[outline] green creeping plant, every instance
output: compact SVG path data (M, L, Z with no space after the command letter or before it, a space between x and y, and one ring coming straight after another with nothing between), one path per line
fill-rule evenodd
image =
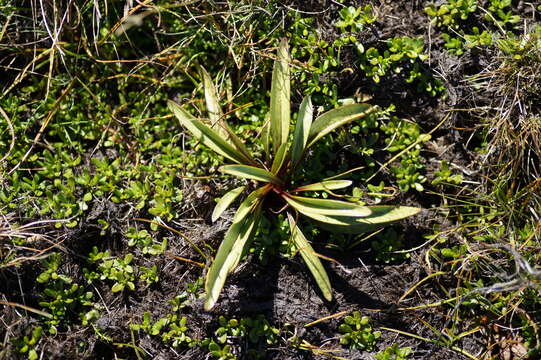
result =
M265 200L271 195L283 201L283 209L287 214L293 243L308 267L326 300L332 301L331 283L319 258L297 224L298 215L303 215L334 231L361 233L371 231L391 222L416 214L421 210L413 207L395 206L362 206L353 202L299 196L300 192L330 191L347 187L353 183L348 180L330 180L297 187L291 185L291 180L308 151L318 140L340 126L363 117L374 111L375 107L365 103L347 105L328 111L313 120L313 108L310 97L305 97L300 106L291 142L290 139L290 76L288 43L284 38L279 46L272 76L269 119L262 130L265 158L256 160L227 124L220 106L216 90L208 73L202 68L206 104L209 115L208 121L197 119L177 104L169 100L168 106L184 127L199 141L235 164L219 167L221 172L257 182L259 186L242 201L207 273L205 284L206 295L205 310L210 310L215 304L224 285L227 275L235 269L248 247L261 219ZM244 186L232 190L220 199L211 217L216 220L243 191Z

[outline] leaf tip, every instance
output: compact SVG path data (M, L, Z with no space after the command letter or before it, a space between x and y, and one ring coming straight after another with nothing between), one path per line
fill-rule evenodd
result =
M178 104L172 100L170 99L168 99L167 102L168 107L171 111L176 106L178 106Z

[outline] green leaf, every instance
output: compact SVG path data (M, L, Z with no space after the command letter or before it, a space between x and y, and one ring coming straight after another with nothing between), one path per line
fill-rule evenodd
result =
M207 109L211 123L211 128L217 128L218 132L222 133L225 137L227 134L224 129L221 128L221 123L224 123L223 117L223 113L219 101L218 95L216 89L212 80L210 76L206 70L202 67L200 67L200 72L203 78L204 90L205 98Z
M205 282L206 298L204 308L208 311L213 307L217 300L225 282L227 276L237 265L258 223L260 218L262 199L268 190L267 187L262 187L251 193L241 204L234 218L233 223L225 235L224 239L219 247L215 258L207 273Z
M39 357L37 351L35 349L31 349L30 351L29 349L28 356L28 360L37 360Z
M234 189L226 193L222 197L217 203L213 211L212 216L212 222L215 222L221 215L245 189L245 185Z
M377 108L365 103L361 104L355 104L347 105L328 111L317 118L313 123L310 129L307 148L314 144L315 142L335 129L347 123L361 118L369 114Z
M119 283L115 283L112 287L111 290L113 293L121 291L124 289L124 284Z
M46 283L50 278L50 273L48 272L43 272L37 277L36 281L40 283Z
M143 324L145 324L149 325L150 323L151 317L150 319L150 314L149 312L145 312L143 316Z
M173 112L181 124L189 130L192 135L202 143L210 148L217 153L225 157L234 162L244 164L255 164L254 160L247 157L240 151L236 149L230 144L218 133L205 125L182 108L177 104L170 100L169 99L168 104L169 109Z
M289 55L287 39L284 38L280 43L277 54L277 58L274 64L271 88L270 111L270 120L271 136L274 152L277 152L279 148L282 144L287 142L289 133L290 113L290 76L289 63L290 59Z
M250 163L252 164L256 164L256 162L253 158L241 139L232 131L228 125L224 122L225 129L228 134L228 140L230 140L238 151L239 151L243 154L244 158L249 159Z
M283 143L280 147L276 153L274 160L272 164L271 173L275 175L278 175L286 158L288 147L288 143Z
M233 222L234 223L240 220L249 214L253 207L257 205L257 204L272 188L271 184L266 184L249 194L238 209L234 217Z
M284 192L283 197L288 203L291 206L300 212L308 216L312 214L318 215L333 216L351 217L356 218L365 217L371 215L372 211L367 207L358 205L354 203L337 200L311 198L307 197L296 196L285 193Z
M349 222L360 218L356 216L335 216L323 215L317 212L303 211L296 209L304 215L308 217L323 223L334 225L346 226L349 225Z
M324 221L328 224L321 224L326 228L333 231L337 231L347 233L363 233L376 230L391 223L419 213L422 209L414 207L400 206L369 206L368 208L371 210L372 214L362 218L355 218L335 216L329 216L329 218L338 222L334 224Z
M306 96L303 100L299 108L298 116L295 128L292 147L291 154L292 152L292 163L294 167L301 159L307 144L313 117L313 108L310 96Z
M209 118L211 122L211 128L216 129L218 133L231 142L237 150L241 152L246 158L253 159L242 141L231 129L225 120L225 118L220 105L217 91L211 78L207 71L202 67L199 68L202 75L204 84L206 106L209 114Z
M353 182L349 180L328 180L330 181L325 181L311 184L307 185L301 186L295 189L294 192L307 191L323 191L334 190L344 188L350 186Z
M265 156L267 163L270 163L270 154L271 156L270 149L270 112L266 112L268 113L265 116L264 123L261 134L263 141Z
M304 261L308 267L326 300L331 302L332 298L332 290L329 278L319 258L316 254L312 247L296 224L292 216L288 212L288 217L293 241L296 247L299 251Z
M262 168L252 166L244 165L224 165L219 168L219 171L238 177L276 184L282 184L282 181L270 172Z

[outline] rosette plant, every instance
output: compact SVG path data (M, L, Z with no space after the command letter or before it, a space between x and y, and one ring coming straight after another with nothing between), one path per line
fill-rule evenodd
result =
M205 70L201 68L208 119L198 119L173 101L169 101L168 106L183 126L200 142L233 163L218 168L223 173L255 181L257 186L241 203L206 275L205 287L206 293L205 309L210 310L215 304L221 292L227 277L237 266L255 234L264 211L275 206L277 199L283 203L276 208L286 212L293 244L311 272L325 299L332 301L332 290L328 276L318 256L298 226L298 217L302 215L337 231L360 233L371 231L392 222L415 214L421 209L402 206L365 206L349 201L302 196L305 192L327 192L332 195L333 190L344 188L352 184L349 180L325 180L301 186L294 186L293 179L308 151L317 141L338 127L368 115L376 108L365 103L347 105L326 112L313 120L313 108L310 97L305 97L300 105L292 136L290 136L290 77L288 44L284 38L279 46L272 75L269 117L262 130L264 159L253 157L243 142L230 128L220 107L217 92L211 78ZM217 203L212 216L214 222L244 190L243 186L227 192ZM277 212L269 212L272 217Z

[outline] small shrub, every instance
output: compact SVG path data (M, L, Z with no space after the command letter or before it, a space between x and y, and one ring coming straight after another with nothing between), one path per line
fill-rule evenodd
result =
M377 340L381 335L380 331L373 332L372 327L370 326L368 317L362 315L356 310L352 315L346 316L343 323L339 327L339 331L343 334L340 339L340 343L347 346L351 349L373 351Z
M376 360L406 360L412 352L412 349L409 347L400 348L397 344L393 344L392 346L388 347L382 352L375 354Z

